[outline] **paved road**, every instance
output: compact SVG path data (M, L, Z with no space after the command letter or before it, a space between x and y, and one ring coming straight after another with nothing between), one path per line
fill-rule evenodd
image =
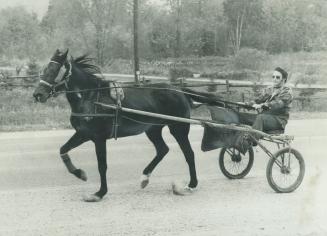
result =
M0 201L1 205L0 224L0 235L216 235L327 235L326 215L327 205L326 175L327 161L325 149L327 138L327 120L301 120L289 122L287 133L297 136L293 146L303 154L306 162L306 174L304 182L296 192L289 194L275 194L266 181L265 170L268 159L260 149L255 154L255 164L249 175L245 179L233 181L227 180L219 171L217 161L218 151L203 153L200 149L202 133L201 127L192 127L190 137L196 156L196 162L199 180L199 188L193 195L184 197L172 195L171 186L172 181L182 183L188 179L188 170L181 152L168 131L164 129L164 137L170 148L170 152L160 164L152 175L149 186L143 190L139 190L139 178L143 169L153 157L154 149L144 135L108 142L108 165L109 194L102 202L89 204L82 201L82 196L97 190L99 181L94 152L94 147L88 142L70 153L75 164L86 171L89 177L88 182L82 182L66 172L58 154L59 147L72 135L73 130L32 132L0 133Z

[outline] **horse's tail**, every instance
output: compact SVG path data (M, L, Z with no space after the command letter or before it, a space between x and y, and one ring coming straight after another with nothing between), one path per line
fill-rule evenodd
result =
M221 97L218 96L211 93L205 92L201 92L197 91L187 88L182 88L182 90L187 97L188 97L191 104L191 105L195 105L194 104L192 101L198 102L204 104L222 107L226 105L222 102Z

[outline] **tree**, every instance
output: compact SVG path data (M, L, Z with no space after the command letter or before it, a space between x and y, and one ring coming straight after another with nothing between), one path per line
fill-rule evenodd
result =
M140 12L143 14L140 14L139 37L140 54L143 58L152 59L165 58L174 56L175 32L175 27L173 26L170 14L167 10L158 7L152 4L146 2L140 5Z
M69 1L61 0L51 0L48 11L42 21L43 30L48 36L49 41L58 46L70 48L75 52L90 52L95 56L97 63L101 66L105 66L110 62L112 58L123 57L129 56L131 42L130 40L131 36L130 29L131 18L128 14L127 0L73 0Z
M173 16L175 29L175 36L174 53L174 57L180 57L181 53L181 30L182 4L182 0L168 0L172 16Z
M13 58L17 57L21 59L37 57L41 51L43 47L42 41L42 37L40 33L39 22L36 15L32 13L27 12L26 8L20 7L15 7L11 8L7 8L2 10L0 16L0 42L1 40L0 50L2 54L9 58Z
M71 53L76 53L81 54L86 51L87 52L93 51L92 42L93 34L94 34L88 25L88 22L86 18L83 14L78 0L64 1L66 0L50 0L47 13L46 13L41 22L41 27L44 34L47 39L48 46L47 54L52 54L54 49L59 48L69 48Z
M240 0L226 0L223 5L225 17L227 18L227 22L229 30L229 34L230 40L234 54L238 52L241 46L244 30L247 26L247 24L251 25L256 24L262 20L262 0L246 0L248 1Z
M277 0L272 3L267 1L265 9L266 17L268 24L267 30L270 36L268 42L268 49L270 52L277 53L285 51L292 51L311 50L313 42L321 35L320 29L323 21L320 20L315 11L316 3L308 0Z
M115 37L115 33L120 33L127 29L120 26L122 22L126 22L127 8L127 0L80 0L81 8L83 12L95 30L95 44L96 56L98 63L102 66L108 63L111 58L112 58L109 54L113 46L119 46L114 44Z

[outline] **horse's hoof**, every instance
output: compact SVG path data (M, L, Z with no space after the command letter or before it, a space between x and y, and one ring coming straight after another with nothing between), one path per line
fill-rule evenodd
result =
M187 186L181 187L182 186L177 186L177 184L173 183L172 184L172 189L174 194L177 195L181 196L190 195L194 193L196 189L195 188L191 188Z
M102 198L94 194L90 194L92 195L84 196L83 199L85 202L98 202L102 200Z
M149 176L148 175L144 175L144 173L141 177L141 188L143 189L148 185L149 181Z
M81 170L80 177L81 180L86 181L87 181L87 176L85 171Z
M78 178L84 181L87 181L87 177L86 172L81 169L78 169L74 171L74 175Z

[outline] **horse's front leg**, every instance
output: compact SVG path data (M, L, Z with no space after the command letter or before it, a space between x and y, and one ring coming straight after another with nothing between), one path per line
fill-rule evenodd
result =
M106 142L106 138L94 140L97 158L98 168L100 176L101 183L99 191L95 193L85 197L84 200L88 202L95 202L100 201L107 192L107 181L106 177L107 165L107 161Z
M82 181L86 181L87 179L86 173L81 169L77 169L73 164L68 154L68 152L76 147L80 146L83 143L89 140L86 136L79 132L76 132L60 149L60 155L68 171L73 174L78 178L84 180Z

